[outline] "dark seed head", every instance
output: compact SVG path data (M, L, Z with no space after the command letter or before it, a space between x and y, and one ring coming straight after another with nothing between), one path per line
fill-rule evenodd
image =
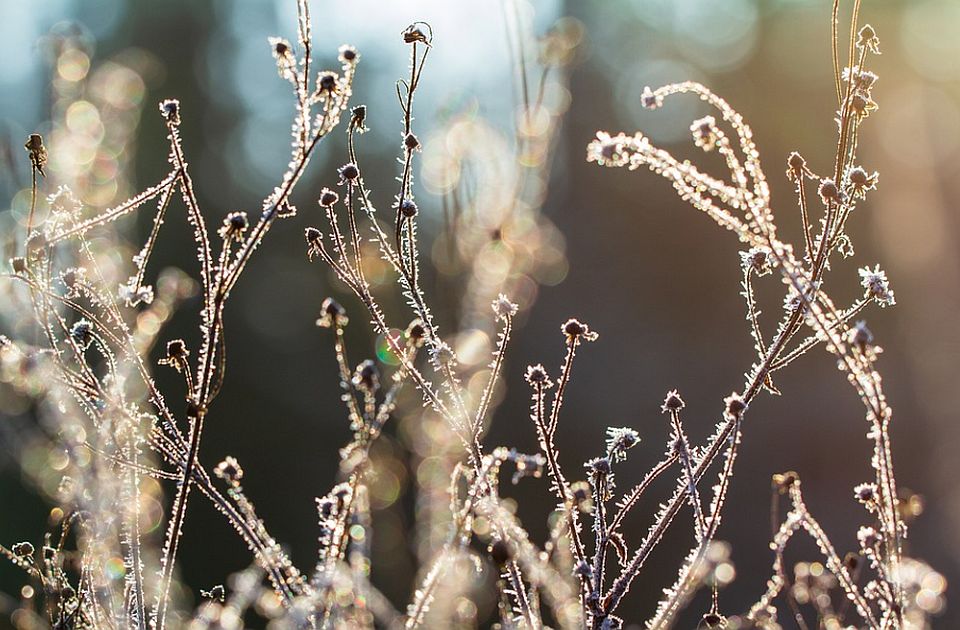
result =
M338 173L342 181L354 181L359 175L359 169L354 163L347 163L338 169Z
M334 191L327 188L323 188L320 195L319 202L321 206L326 207L331 207L337 203L339 199L338 194Z
M399 207L400 211L404 217L409 218L415 217L418 212L418 208L416 203L411 199L403 199L400 203Z
M404 139L404 145L407 149L412 150L417 149L420 145L419 140L416 135L412 133L408 133Z

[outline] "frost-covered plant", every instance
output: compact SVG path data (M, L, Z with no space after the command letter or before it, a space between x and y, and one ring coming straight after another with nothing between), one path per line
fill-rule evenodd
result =
M521 101L513 148L489 160L492 129L455 121L443 132L461 140L436 153L414 130L414 102L433 43L431 26L415 22L401 33L410 50L410 75L396 84L401 110L398 187L383 199L357 147L368 120L365 106L349 106L359 52L349 45L338 49L338 72L314 69L309 5L297 0L297 40L269 39L278 70L295 95L291 160L279 183L263 200L259 214L229 211L217 227L208 226L197 201L179 129L185 113L173 98L159 104L168 134L170 171L156 185L89 217L66 188L50 195L48 217L37 213L41 179L57 149L35 133L26 142L32 177L30 214L8 276L26 298L10 314L27 313L38 332L37 341L0 337L2 380L35 399L64 457L56 463L55 526L38 549L26 541L0 550L42 587L42 609L17 611L55 627L238 628L253 608L280 628L447 627L481 622L468 606L490 565L501 627L621 628L625 597L681 510L691 507L694 544L647 626L669 628L700 587L714 590L702 626L778 628L777 598L785 598L798 625L807 625L800 604L814 601L819 623L878 628L924 628L927 613L917 594L935 572L904 555L905 521L901 515L888 430L892 416L875 366L879 349L864 322L850 323L872 302L886 308L896 300L880 267L859 269L864 295L839 309L824 289L831 259L853 255L845 220L879 179L855 163L859 127L877 107L870 93L877 76L864 68L880 44L872 28L852 22L848 68L841 73L833 30L839 137L832 173L818 177L797 152L788 157L787 179L795 186L802 220L802 255L778 236L767 182L750 129L732 106L700 84L688 82L643 91L643 105L656 110L677 94L695 94L716 111L690 125L695 146L721 155L729 178L717 178L655 146L646 136L602 133L588 147L588 160L607 167L650 168L670 181L682 198L732 232L748 248L738 256L747 319L757 355L741 390L724 396L716 429L703 445L693 444L684 427L685 402L675 389L661 403L671 432L662 458L631 488L618 488L616 474L642 442L633 427L608 427L605 450L574 473L563 468L555 441L578 350L599 338L587 323L569 318L559 328L566 355L554 376L539 362L526 368L537 453L484 444L519 306L509 295L546 276L563 251L554 228L539 212L553 138L566 103L549 89L548 73L568 61L579 39L578 27L565 21L541 42L538 89L530 91L519 11L509 35L517 45ZM347 149L341 165L316 196L325 225L305 228L307 258L322 261L359 303L373 333L382 336L396 367L389 371L370 359L353 366L346 345L347 309L332 298L324 299L316 325L331 331L343 402L353 437L341 450L338 477L316 501L319 553L312 571L298 569L258 515L240 461L228 455L210 471L198 459L205 419L216 421L215 404L225 371L224 318L230 292L275 222L297 214L290 198L319 143L346 117ZM716 590L732 578L728 547L717 538L749 407L762 390L779 395L773 374L819 344L828 349L866 407L875 477L854 490L871 518L858 532L862 560L841 557L804 503L796 473L775 476L774 497L787 496L791 507L773 540L774 571L758 603L741 616L722 613ZM418 391L424 410L404 409L421 423L424 446L449 468L441 486L417 488L430 516L419 521L423 572L407 609L398 612L369 580L372 449L401 404L401 389L409 384ZM173 586L180 539L194 488L214 504L251 549L252 567L201 593L206 600L192 615L179 614ZM183 391L160 392L147 358L171 312L194 285L181 276L161 275L153 288L146 278L164 219L177 195L186 211L199 261L200 344L167 338L159 364L183 376ZM465 163L498 165L469 183L489 194L484 205L469 199L467 182L442 176L439 187L449 210L440 239L443 270L465 288L454 317L460 329L441 333L425 285L414 173L421 158L426 172L461 172ZM555 505L546 541L538 548L501 493L504 470L513 484L546 476ZM150 204L156 207L152 229L133 261L133 275L94 239L118 219ZM791 588L783 559L787 543L803 529L822 552L828 578L813 580L808 565L799 565ZM674 478L674 487L640 540L632 540L623 522L664 474ZM784 313L772 335L764 331L754 294L757 279L778 274L784 285ZM171 482L173 496L161 546L141 530L144 495L159 496L159 482ZM460 333L488 332L490 363L461 361ZM391 288L405 300L410 314L395 327L381 301ZM186 393L183 409L166 402ZM718 481L707 490L701 482L712 473ZM848 606L831 604L835 589Z

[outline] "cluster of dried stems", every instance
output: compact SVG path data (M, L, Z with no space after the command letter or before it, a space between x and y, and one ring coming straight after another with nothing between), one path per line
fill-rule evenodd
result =
M835 161L827 176L817 176L798 153L790 154L786 176L795 186L802 219L802 255L777 235L769 189L749 127L731 106L700 84L686 82L643 91L643 105L654 110L675 94L695 94L715 112L690 126L696 146L721 155L729 175L719 179L653 145L645 136L601 133L588 147L588 160L608 167L649 168L669 180L682 198L734 233L748 249L741 256L743 294L756 355L741 391L726 396L716 429L703 445L693 445L685 433L680 393L669 391L661 407L672 428L665 453L638 484L617 496L613 473L641 438L632 428L609 428L605 453L586 462L586 480L573 479L563 468L554 442L577 351L598 335L574 318L561 325L566 355L554 377L539 363L526 370L539 453L483 445L518 307L507 296L522 271L535 267L536 253L516 249L498 278L471 267L491 238L504 238L521 212L540 231L524 237L549 243L552 226L538 214L550 161L527 159L548 154L564 105L551 102L548 75L572 54L576 38L568 24L541 41L539 85L531 90L522 20L508 12L508 39L519 62L520 111L507 186L502 172L473 184L500 189L495 219L461 210L472 205L456 181L443 193L448 264L468 280L459 320L478 327L477 303L494 307L485 325L497 327L489 366L463 365L451 337L440 334L424 287L413 172L423 145L413 129L413 105L434 36L428 24L414 23L401 34L410 51L410 76L396 83L402 118L399 185L386 216L377 210L356 149L366 121L366 107L348 105L360 54L349 45L339 48L339 72L312 69L310 17L306 0L298 1L297 43L270 39L280 76L291 83L296 101L290 164L256 217L231 211L216 230L209 228L195 194L179 129L183 112L175 99L159 104L168 131L170 172L156 184L113 207L87 217L68 189L50 195L45 221L36 211L48 153L39 134L26 142L33 177L24 244L6 277L27 296L21 305L34 322L35 341L2 339L3 381L35 399L67 458L56 492L55 525L38 549L26 541L0 551L41 587L17 611L19 627L241 628L250 609L270 619L271 627L468 627L482 622L469 597L495 567L497 614L501 627L621 628L624 598L680 511L691 508L694 544L647 626L669 628L699 589L709 587L713 596L702 626L778 628L778 601L789 605L791 620L804 629L813 613L821 627L926 628L932 569L904 555L905 524L894 475L888 427L892 416L874 363L880 350L864 323L849 324L868 304L893 305L894 296L881 269L860 269L864 295L839 309L823 287L833 254L852 255L845 220L878 179L856 163L858 128L875 109L868 61L879 52L877 35L852 17L848 67L840 70L835 3L833 33L839 133ZM352 441L341 450L340 479L317 503L320 552L312 572L300 571L267 529L242 486L244 468L231 456L209 470L198 459L205 421L221 388L225 370L224 311L231 292L274 223L297 214L291 197L319 143L337 127L346 116L347 156L335 186L320 190L318 200L326 225L305 230L307 256L322 261L361 304L374 332L384 338L397 367L385 378L373 360L351 367L346 347L347 310L328 297L316 324L331 329ZM743 615L722 613L717 591L729 578L727 548L716 540L749 405L764 390L778 395L773 375L820 344L830 352L865 405L875 478L854 490L871 521L859 531L860 551L842 558L804 503L796 473L775 476L774 496L786 495L790 507L771 544L776 557L766 593ZM444 483L416 490L429 506L421 520L423 573L407 611L398 612L369 580L371 449L398 408L401 388L410 383L424 403L418 422L440 424L447 437L427 438L426 449L443 454ZM159 391L148 359L169 314L190 290L190 281L162 274L154 291L146 275L168 207L178 194L189 220L200 266L200 344L195 350L179 339L167 340L159 363L183 375L186 403L182 411L167 402L182 394ZM254 566L203 594L205 600L191 615L179 609L174 568L194 489L214 504L250 548ZM517 480L546 475L556 503L544 548L537 547L500 493L501 471L506 464ZM115 220L152 204L154 224L129 277L95 243ZM675 488L632 550L623 520L663 474L675 475ZM823 579L788 579L783 552L792 536L803 529L823 553ZM161 545L142 530L145 483L166 480L174 492ZM762 328L754 296L755 279L778 273L785 287L784 312L772 336ZM369 272L385 262L413 316L401 335L390 322ZM715 463L719 469L708 503L701 485ZM446 158L455 168L486 156L464 153ZM458 130L469 138L489 131L475 127Z

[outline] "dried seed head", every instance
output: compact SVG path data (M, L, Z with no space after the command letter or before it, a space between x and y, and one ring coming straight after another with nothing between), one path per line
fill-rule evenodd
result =
M47 162L47 152L44 146L42 136L36 133L29 135L24 146L29 155L32 167L43 176L45 176L44 168Z
M159 109L163 118L170 124L176 126L180 124L180 104L178 100L174 99L165 99L159 105Z
M581 512L586 513L592 511L592 495L589 483L580 479L570 485L571 498L573 503Z
M626 457L626 451L640 442L640 436L636 431L630 428L622 427L618 428L610 427L607 430L607 438L606 442L608 457L615 462L623 461Z
M421 319L414 319L408 326L405 332L405 337L416 347L421 347L426 339L426 330Z
M71 338L82 348L87 348L91 343L93 339L93 331L91 322L85 319L80 319L72 325L70 332Z
M738 393L734 392L732 394L724 399L725 407L725 415L729 418L736 419L741 417L748 407L747 403L743 399Z
M407 218L412 218L416 216L418 212L418 208L416 203L411 199L406 198L401 201L399 205L399 209L402 215Z
M598 334L591 331L588 325L583 323L576 319L571 318L562 325L561 330L567 338L568 343L572 343L576 340L594 341L598 338Z
M442 366L449 365L456 362L456 355L452 348L445 342L439 340L430 350L433 360L438 364Z
M829 205L835 204L841 201L841 194L839 189L834 181L830 179L822 179L818 191L818 192L824 204Z
M552 382L546 370L542 364L528 366L526 370L525 377L526 381L533 387L539 387L546 389L552 387Z
M189 352L184 341L180 339L169 340L166 346L166 357L171 360L183 360L189 356Z
M654 93L649 86L645 86L641 94L641 103L644 108L652 110L661 107L663 103L663 97Z
M865 297L872 299L878 303L881 307L891 306L896 304L895 295L893 291L890 287L889 282L884 271L880 269L878 264L872 269L864 267L858 270L861 280L861 285L865 291Z
M775 474L772 477L772 482L774 487L780 494L784 494L795 484L799 482L799 477L796 472L792 471L786 471L788 472Z
M338 176L339 174L341 184L347 181L351 181L356 180L359 176L359 170L356 164L352 163L348 163L338 168Z
M423 43L429 46L430 40L427 34L422 30L419 23L409 25L403 32L402 35L404 43L412 44L413 43Z
M879 48L879 39L875 31L871 25L867 24L861 28L858 34L857 47L862 49L866 49L876 54L881 54Z
M339 198L338 194L334 191L325 187L321 191L319 199L319 204L323 207L332 207L338 202Z
M870 483L864 483L854 487L854 495L857 500L866 505L874 503L877 497L877 488L876 484Z
M225 588L221 585L215 585L208 591L201 590L201 595L215 601L223 602L225 598Z
M332 298L328 297L322 302L321 309L321 316L316 321L317 326L328 328L331 327L343 327L349 322L345 309L337 302Z
M235 458L231 456L228 456L215 467L214 472L216 476L222 479L232 486L238 486L244 475L243 469Z
M15 257L11 259L11 266L14 272L18 274L26 273L27 269L27 263L25 257Z
M353 386L363 391L370 393L375 392L379 387L379 372L375 363L371 360L364 360L356 369L351 380Z
M239 211L229 213L224 219L222 226L219 228L218 233L223 239L241 241L249 225L248 218L246 212Z
M852 95L850 102L850 106L860 119L866 118L872 112L878 109L877 103L863 92L857 92Z
M351 110L350 130L355 130L359 133L363 133L368 130L365 126L365 121L367 110L365 105L358 105Z
M712 116L706 116L693 122L690 127L690 130L696 146L700 147L706 151L712 151L716 146L718 140L718 136L716 132L716 119Z
M510 300L506 295L501 293L492 303L492 307L495 314L498 318L504 318L513 317L518 312L518 305L510 301Z
M675 389L668 392L666 396L663 404L661 407L663 413L676 412L681 410L685 407L685 403L680 396L678 390Z
M859 528L857 535L858 540L861 546L865 550L873 550L880 544L881 538L878 532L873 527L863 526Z
M345 64L353 64L357 62L359 58L359 54L354 46L345 44L341 46L340 45L338 57L341 62Z
M32 558L35 552L35 549L32 543L24 541L14 544L11 549L15 555L21 558Z
M596 475L609 475L612 470L611 461L606 457L593 458L584 464L586 468Z
M412 133L408 133L404 138L404 145L406 149L411 150L416 150L420 148L420 142L416 135Z
M788 180L797 183L801 182L804 177L813 177L813 173L807 168L805 160L798 152L791 152L787 160L787 165L786 176Z
M336 91L337 85L337 77L336 73L329 71L325 71L320 73L317 84L320 92L332 93Z
M850 330L848 334L849 343L862 351L866 351L873 344L874 336L863 320L857 322Z

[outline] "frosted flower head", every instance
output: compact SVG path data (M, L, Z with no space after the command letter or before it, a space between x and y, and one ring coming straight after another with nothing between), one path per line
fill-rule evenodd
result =
M418 150L421 146L420 142L418 138L413 132L407 133L404 137L403 143L405 148L412 151L414 150Z
M741 265L744 270L754 272L759 276L767 275L771 272L772 268L770 257L771 252L769 248L761 246L757 246L745 251L738 252L741 259Z
M831 205L836 204L842 201L842 194L837 185L832 179L822 179L818 191L819 195L824 205Z
M353 386L362 391L369 393L375 392L379 387L379 372L376 365L373 361L368 359L362 362L356 369L351 380Z
M186 346L185 342L181 339L169 340L166 346L166 352L165 357L159 360L157 364L173 367L179 372L184 368L186 360L190 353Z
M649 86L645 86L640 96L641 104L644 108L652 110L661 107L663 103L663 96L655 93Z
M786 175L787 179L793 182L798 183L802 181L804 177L813 177L813 174L806 165L805 159L799 153L794 151L788 157Z
M716 121L713 116L706 116L691 123L690 130L696 146L701 148L705 151L712 151L716 146L718 140Z
M870 91L878 79L878 75L870 71L862 69L855 65L853 68L845 67L842 72L842 81L845 83L852 83L854 89L866 93Z
M12 270L17 274L24 274L27 270L27 263L25 258L20 256L11 258L10 263Z
M360 175L357 165L351 162L341 166L338 170L338 174L340 178L340 184L350 181L356 180Z
M610 427L607 430L607 438L606 443L608 456L612 461L617 462L623 461L626 457L626 451L640 442L640 436L636 431L630 428L622 427L618 428Z
M244 472L238 461L233 456L227 456L215 467L214 472L217 477L225 481L232 486L238 486L244 475Z
M566 337L569 344L579 340L589 341L593 341L598 338L598 334L591 331L588 325L583 323L576 319L571 318L562 325L561 330Z
M885 272L880 269L878 264L872 270L868 267L864 267L858 270L861 280L861 285L865 291L865 297L870 298L877 302L882 307L892 306L896 304L894 292L890 287Z
M323 207L328 208L333 206L339 201L339 195L334 191L325 187L321 190L318 202Z
M513 317L518 312L518 305L510 301L510 300L506 295L501 293L492 303L492 307L495 314L498 318L506 318Z
M319 74L317 81L317 88L322 93L331 93L336 92L338 80L336 73L329 71L324 71Z
M877 486L873 483L863 483L858 485L854 489L854 496L859 502L872 509L875 504L877 497Z
M80 319L71 326L70 333L71 338L83 349L89 347L93 340L94 334L91 322L85 319Z
M866 170L859 166L855 166L848 171L847 178L852 188L854 197L864 199L867 191L875 190L879 176L876 171L869 175Z
M663 405L660 407L663 413L677 412L681 410L685 407L685 403L680 396L678 390L675 389L668 392L666 396Z
M443 366L452 364L456 362L456 355L452 348L445 342L441 341L433 346L430 350L433 360L439 365Z
M345 309L337 302L332 298L329 297L324 299L321 306L321 316L316 321L316 325L325 328L345 326L349 322Z
M858 540L861 546L865 550L872 550L880 544L881 538L878 532L873 527L863 526L859 528L857 535Z
M584 466L594 475L609 475L612 470L610 459L606 457L599 457L587 461Z
M218 234L225 240L230 240L241 241L249 225L249 221L245 212L239 211L229 213L225 218L222 225L218 230Z
M525 379L530 386L535 387L539 387L543 389L549 389L553 384L546 370L542 364L528 366L525 375Z
M871 25L867 24L860 29L856 44L858 48L868 50L875 54L881 54L879 48L879 39L874 29Z
M351 45L345 44L339 47L338 58L343 64L348 65L356 64L360 56L356 48Z
M283 38L275 37L269 37L268 41L271 47L271 51L276 62L279 75L286 80L291 80L295 79L296 60L291 46L289 41Z
M724 413L727 418L732 419L740 419L749 406L744 399L737 393L733 392L724 399L725 408Z
M408 341L416 347L420 347L425 343L427 332L421 319L417 318L410 322L404 334Z
M848 332L848 340L851 345L863 351L865 351L870 348L874 340L874 336L863 320L857 322Z
M418 212L418 206L412 199L404 198L398 205L399 210L402 215L407 218L412 218L416 216Z
M165 121L175 126L180 124L180 102L176 99L165 99L159 105L159 109L161 114Z

